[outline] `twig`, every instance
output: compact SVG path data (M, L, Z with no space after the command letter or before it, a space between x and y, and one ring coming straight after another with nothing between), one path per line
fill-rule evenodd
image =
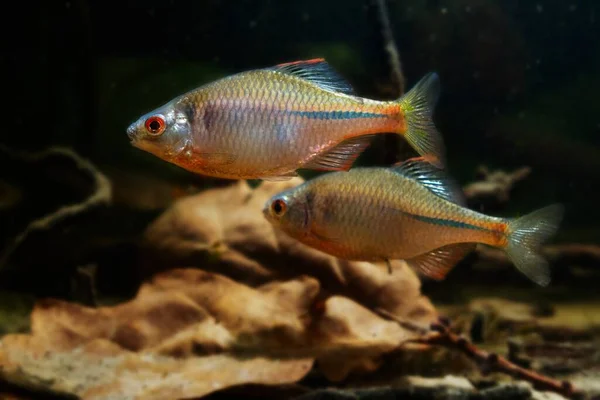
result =
M424 327L405 320L383 309L375 309L376 313L385 318L393 321L405 328L419 333L421 337L416 339L408 340L408 342L432 345L437 345L460 351L478 363L482 373L499 372L505 373L516 378L528 381L536 388L540 390L549 390L571 398L582 398L584 394L579 391L568 381L559 381L540 374L534 371L523 368L494 353L490 353L480 349L466 339L454 333L448 328L449 322L444 317L440 317L438 322L433 323L428 327Z
M77 168L88 173L93 181L94 186L90 195L82 202L63 206L44 216L31 222L23 231L16 236L12 242L5 248L0 256L0 269L4 266L6 262L14 251L25 239L32 232L47 229L55 224L59 221L82 212L90 208L107 204L112 200L112 187L110 182L106 176L102 173L89 161L80 156L72 150L68 148L58 147L52 147L40 152L36 153L19 152L4 145L0 145L0 153L8 154L11 157L34 162L53 157L63 157L72 161Z
M531 370L523 368L511 362L505 358L495 353L490 353L480 349L466 339L450 331L447 326L440 323L432 324L430 333L418 339L412 340L409 342L433 345L437 345L460 351L470 358L477 362L483 374L494 372L500 372L530 382L535 389L555 392L570 398L583 398L583 393L576 389L573 384L567 381L559 381L543 375Z
M377 308L373 311L385 319L390 320L395 322L403 328L417 333L423 335L427 334L431 331L429 326L424 326L405 319L401 318L382 308Z
M384 47L388 55L391 68L391 77L394 84L398 86L399 93L398 97L404 94L405 90L405 79L402 68L399 52L393 37L393 33L385 0L376 0L380 22L382 26L382 32L384 43Z
M531 172L530 167L522 167L509 173L501 170L490 171L486 166L480 166L477 173L483 178L467 185L463 188L465 197L471 200L482 198L493 198L500 203L506 203L509 199L509 194L515 184L520 181L528 177Z

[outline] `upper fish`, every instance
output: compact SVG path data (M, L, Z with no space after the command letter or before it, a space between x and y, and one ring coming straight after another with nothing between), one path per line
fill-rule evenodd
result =
M550 205L518 218L499 218L476 212L466 207L461 188L442 170L437 169L420 158L413 158L389 168L374 167L366 168L354 168L347 172L332 172L310 180L298 186L275 195L265 204L263 212L267 220L290 236L312 247L343 259L369 261L387 261L395 259L403 259L418 272L435 279L441 279L479 243L502 249L521 272L539 285L546 286L551 279L547 262L538 252L538 247L556 231L563 214L563 206L559 204Z
M433 109L439 95L439 80L436 73L427 74L405 95L394 101L378 101L355 96L352 87L322 58L281 64L272 67L242 72L207 84L175 98L162 106L142 116L128 127L127 132L133 146L149 152L162 159L196 173L220 178L282 180L296 176L298 169L334 171L348 170L361 153L367 148L374 134L393 133L401 135L427 161L439 168L444 166L444 143L431 118Z

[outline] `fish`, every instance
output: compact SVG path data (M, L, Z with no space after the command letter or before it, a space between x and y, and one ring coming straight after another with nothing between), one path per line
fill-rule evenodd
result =
M322 171L348 171L376 134L393 133L403 136L417 153L439 168L445 164L445 148L443 140L432 120L432 113L439 96L439 78L436 72L428 73L405 95L394 101L373 100L357 96L350 85L322 58L280 64L270 67L242 72L213 81L181 95L139 118L128 126L127 133L132 145L161 159L198 174L225 179L270 180L287 180L298 175L298 169Z
M443 280L451 270L479 244L491 246L503 250L518 270L531 280L541 286L547 286L551 280L548 262L539 253L539 246L555 234L563 217L564 207L559 203L554 203L517 218L504 218L491 216L468 209L462 190L446 170L438 169L420 157L415 157L388 167L356 167L347 172L330 172L306 181L295 187L275 194L263 205L263 215L273 226L293 238L313 248L345 260L384 262L403 260L420 275L436 280Z

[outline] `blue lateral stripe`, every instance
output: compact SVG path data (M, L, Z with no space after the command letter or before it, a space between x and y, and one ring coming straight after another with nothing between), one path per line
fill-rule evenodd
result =
M470 224L458 221L423 216L411 214L409 214L411 217L423 222L431 223L437 225L446 226L456 228L472 229L473 230L489 231L489 229L484 228L480 227Z
M371 113L367 112L345 111L291 111L290 113L297 116L323 120L324 119L345 119L368 118L382 118L387 116L385 114Z

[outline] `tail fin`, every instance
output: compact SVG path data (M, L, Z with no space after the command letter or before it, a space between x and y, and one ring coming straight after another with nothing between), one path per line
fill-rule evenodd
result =
M547 262L537 251L542 243L555 233L563 216L564 210L563 206L559 204L554 204L535 211L522 217L510 221L508 227L508 244L505 250L508 256L520 271L533 281L542 286L547 286L550 281L550 270Z
M418 82L413 88L397 101L400 105L404 114L406 122L406 131L403 133L405 138L414 149L429 162L439 168L443 168L445 164L445 148L442 136L437 130L432 119L433 110L438 99L440 90L439 78L436 73L429 73Z

